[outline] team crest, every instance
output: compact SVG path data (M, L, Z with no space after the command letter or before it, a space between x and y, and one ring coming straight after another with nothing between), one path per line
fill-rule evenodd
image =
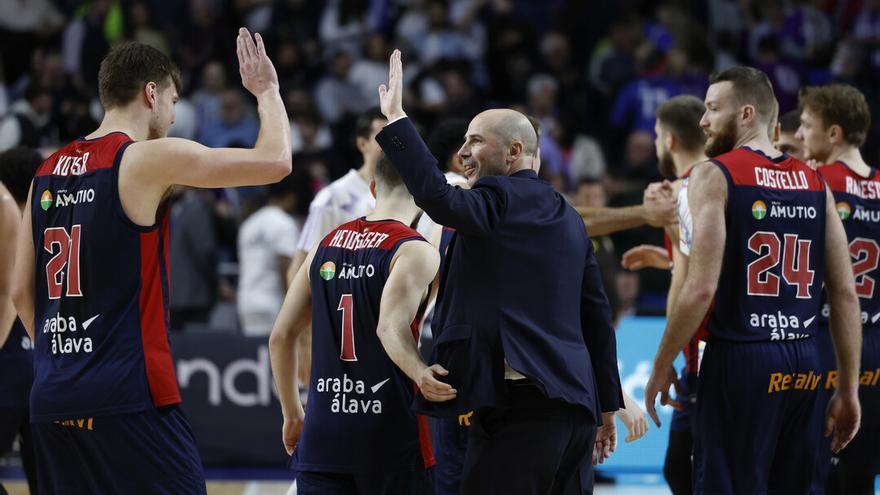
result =
M52 206L53 202L53 195L49 190L45 190L42 194L40 199L40 203L42 210L46 211Z
M767 206L762 200L758 200L753 203L751 211L754 218L758 220L761 220L765 218L767 214Z
M845 220L850 217L851 213L851 208L849 204L845 202L841 201L836 204L836 209L841 220Z
M327 261L320 266L319 273L320 277L326 281L328 281L334 278L336 273L336 267L335 263L331 261Z

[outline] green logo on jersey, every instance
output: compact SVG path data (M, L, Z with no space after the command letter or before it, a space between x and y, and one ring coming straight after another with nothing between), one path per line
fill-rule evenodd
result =
M851 207L845 202L840 201L836 205L836 209L841 219L841 220L845 220L850 217L851 213Z
M324 263L320 267L319 274L321 278L327 281L333 279L336 273L336 267L335 262L329 261Z
M46 211L52 206L53 202L53 195L49 190L45 190L42 194L40 200L40 204L43 210Z
M767 214L767 208L765 202L758 200L753 203L752 208L752 214L755 219L760 220L764 219Z

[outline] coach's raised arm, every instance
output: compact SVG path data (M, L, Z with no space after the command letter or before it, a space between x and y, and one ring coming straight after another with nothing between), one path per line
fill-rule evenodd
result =
M399 50L390 59L389 84L379 87L381 109L390 122L375 138L399 172L416 202L434 221L457 230L449 246L433 324L435 343L432 360L449 369L448 382L460 392L456 399L442 404L416 400L417 411L446 416L475 410L477 430L471 435L463 478L463 493L505 493L531 485L541 494L557 484L578 483L578 468L589 462L595 441L602 457L609 455L616 441L612 413L623 405L616 360L616 345L609 306L600 281L597 264L580 216L547 182L539 180L532 166L537 149L537 134L525 115L508 109L483 111L470 122L460 154L471 190L448 186L433 157L402 109L402 67ZM481 429L510 433L482 435ZM512 473L500 479L491 473ZM520 414L524 408L540 414ZM541 462L522 462L526 458Z

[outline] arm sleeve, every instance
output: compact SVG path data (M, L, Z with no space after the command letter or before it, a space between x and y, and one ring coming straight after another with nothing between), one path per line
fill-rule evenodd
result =
M490 234L501 219L506 209L507 196L500 182L505 178L493 177L485 177L476 182L473 188L468 190L448 185L444 176L437 166L437 160L431 153L408 118L403 118L388 125L378 134L376 139L385 153L398 170L404 182L418 205L436 222L456 229L464 234L483 236Z
M615 331L613 327L611 309L604 291L598 266L592 247L592 243L587 242L587 255L582 288L581 318L584 340L589 352L599 393L599 404L602 412L612 412L622 407L624 402L617 363Z

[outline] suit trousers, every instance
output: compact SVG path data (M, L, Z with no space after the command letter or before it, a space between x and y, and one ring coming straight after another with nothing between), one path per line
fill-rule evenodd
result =
M570 495L592 493L592 474L591 457L596 431L596 422L587 409L558 400L549 399L534 385L527 380L507 381L510 403L501 407L482 408L475 412L470 433L462 478L462 495Z

